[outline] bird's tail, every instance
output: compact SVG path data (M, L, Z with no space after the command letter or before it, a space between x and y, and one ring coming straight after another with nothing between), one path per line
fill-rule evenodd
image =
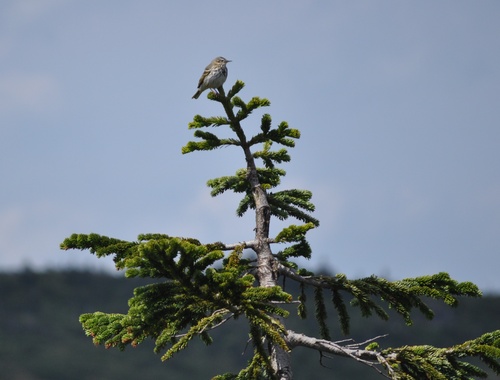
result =
M192 97L192 99L198 99L198 98L201 94L202 93L198 90Z

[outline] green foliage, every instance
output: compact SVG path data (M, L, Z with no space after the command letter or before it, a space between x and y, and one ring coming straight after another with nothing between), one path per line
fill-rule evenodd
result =
M316 226L319 226L319 221L303 210L309 211L314 211L314 205L309 200L312 195L309 191L293 189L295 190L285 190L278 192L268 194L268 200L270 207L271 215L276 217L281 220L287 220L290 216L306 223L310 223ZM269 189L279 184L279 177L274 175L280 173L266 172L261 168L258 173L262 181L262 188ZM250 188L247 188L245 197L240 202L237 209L237 215L241 216L250 209L255 210L255 202L252 196ZM220 188L214 189L211 194L220 194ZM236 177L233 177L233 182L228 181L228 184L232 184L236 185ZM237 192L243 192L235 190L241 188L234 186L233 190ZM212 186L216 183L209 181L209 186Z
M314 211L315 207L310 201L312 194L310 191L293 189L294 190L285 190L274 193L270 193L268 197L272 215L276 216L279 220L285 220L291 216L306 223L311 223L318 227L319 221L304 211L310 212Z
M366 350L371 351L375 351L379 350L380 346L379 343L375 342L373 342L371 343L365 347Z
M252 153L253 158L262 160L264 167L256 167L259 185L264 189L270 190L281 184L281 178L287 173L275 165L290 162L290 156L285 148L272 150L273 143L287 147L294 147L296 139L300 138L300 132L289 127L287 123L283 121L278 126L273 128L270 114L264 114L261 119L260 132L248 139L239 123L248 117L257 108L270 106L270 101L255 96L247 103L235 95L243 86L242 82L238 81L229 92L227 98L208 95L211 100L222 102L228 116L206 117L196 115L188 128L216 127L226 125L236 134L237 138L230 137L222 138L212 133L197 130L194 135L203 141L190 141L182 149L183 154L203 150L207 151L229 145L241 146L244 150L261 144L261 148ZM290 189L267 194L271 210L271 215L283 220L293 217L306 223L311 223L318 226L320 222L308 213L314 211L314 206L310 201L313 193L306 190ZM252 194L252 185L248 182L249 169L239 169L233 176L225 176L209 180L207 184L211 189L211 195L216 196L230 190L236 193L245 194L236 211L238 216L241 216L250 209L255 209L255 200ZM235 116L232 108L238 108Z
M90 252L98 257L102 257L114 254L115 256L115 263L121 260L123 257L128 255L135 247L137 243L128 242L113 238L111 238L93 233L91 234L72 234L71 237L65 239L59 247L64 250L72 249L89 250ZM119 269L123 269L121 266Z
M393 379L415 380L426 379L437 379L450 380L471 379L473 376L482 378L487 377L487 373L477 366L461 360L466 357L477 357L492 369L496 374L500 374L500 365L497 360L500 358L500 330L485 334L480 337L449 348L438 348L427 345L423 346L406 346L396 349L388 348L381 353L388 358L388 364L395 373Z
M231 190L237 193L241 193L248 190L248 185L246 179L246 170L242 169L237 171L235 176L228 176L212 179L207 182L207 185L212 188L211 195L216 196L221 194L228 190Z
M104 344L105 348L116 347L123 351L127 344L134 346L143 341L144 337L139 334L133 335L132 330L134 325L139 323L141 321L131 321L127 315L119 314L108 314L100 312L96 312L91 314L85 314L81 315L79 320L87 334L93 338L94 344Z
M290 157L286 149L282 149L275 151L271 151L270 149L272 146L272 142L268 140L264 140L263 150L258 151L253 154L254 158L262 159L263 162L266 168L271 169L275 167L275 163L289 162L291 158Z
M345 334L349 333L350 327L350 316L347 310L346 305L339 289L331 289L331 297L332 303L338 315L339 323L340 323L341 331Z
M434 314L422 297L426 297L441 300L452 307L458 305L458 296L470 296L477 297L482 294L477 287L469 282L460 283L450 278L447 273L439 273L434 275L406 279L399 281L391 281L375 276L354 280L347 279L345 275L339 274L333 277L329 276L308 276L307 279L303 278L302 283L311 285L316 289L329 289L332 294L332 302L338 314L342 332L348 334L350 325L345 300L341 292L349 294L352 298L349 304L359 308L363 317L369 317L374 313L383 320L389 320L389 313L384 309L384 305L400 314L408 325L412 324L411 311L417 308L427 319L432 319ZM316 301L316 308L323 308L322 291ZM325 330L321 326L322 317L318 318L320 329ZM320 309L316 314L323 315Z
M299 226L295 225L291 225L282 229L275 239L276 242L296 242L301 241L305 238L306 232L315 227L314 223L309 223Z
M320 336L324 339L331 340L329 330L327 326L327 315L325 303L324 304L323 290L321 287L317 287L314 289L315 303L315 307L316 311L315 314L320 330Z
M213 380L273 380L277 377L273 374L267 355L263 355L263 353L256 349L252 358L249 362L247 367L241 370L238 374L228 373L221 375L216 376L211 379Z
M193 239L176 238L165 235L140 235L137 242L126 242L97 235L74 235L62 242L61 248L88 249L102 256L114 254L117 268L126 269L126 277L150 277L164 280L136 288L129 302L128 314L108 314L99 312L81 315L80 320L87 334L93 337L93 343L123 349L128 345L136 346L148 337L155 339L155 351L158 352L171 345L161 359L167 360L175 353L185 348L193 337L200 336L205 343L212 343L208 331L229 319L244 315L270 341L285 346L282 336L284 327L273 316L287 317L289 312L277 306L276 302L290 302L292 297L278 286L265 288L254 286L255 277L247 273L251 268L248 260L240 260L241 247L237 247L218 270L212 266L226 256L220 249L210 250L218 245L204 245Z
M219 117L221 116L213 117L204 117L200 115L195 115L192 122L189 123L188 126L189 129L195 129L205 127L214 126L229 125L230 121L225 117Z
M298 297L299 303L297 310L298 316L302 319L306 319L307 317L307 311L306 304L307 298L305 290L305 286L302 282L300 285L300 293Z
M241 318L209 331L215 342L208 348L197 338L192 340L187 350L165 363L152 353L153 345L149 339L134 348L123 351L94 346L83 332L78 320L80 314L96 311L127 314L127 301L132 295L133 289L147 284L150 280L139 278L129 279L114 275L78 270L37 272L25 271L12 273L0 273L0 290L2 305L0 316L0 334L2 341L0 348L0 365L4 379L19 379L24 378L62 380L88 380L96 377L108 380L130 380L137 378L138 368L143 379L179 379L206 380L217 374L232 371L235 377L254 353L252 343L245 347L248 336L247 320ZM498 329L496 315L500 315L500 297L488 295L483 298L462 297L458 308L450 308L440 301L429 301L437 317L431 322L416 314L412 328L405 328L403 321L391 318L391 324L377 319L366 320L357 313L352 313L351 331L358 340L376 336L383 332L388 337L376 339L382 348L426 344L438 347L452 346L482 335L486 332ZM323 360L323 366L318 365L318 352L298 347L292 351L294 379L309 379L313 370L314 379L384 379L367 366L353 360L333 358ZM314 315L303 321L292 313L285 321L287 328L312 336L318 334ZM292 294L300 294L300 287L288 279L285 289ZM335 311L330 303L326 302L328 316L335 319ZM313 309L314 296L312 288L305 292ZM332 335L335 339L337 334L330 321ZM498 377L489 372L492 380Z
M311 257L312 250L309 244L306 239L302 239L297 243L285 248L276 255L277 259L282 263L287 266L291 267L295 267L294 263L290 261L290 258L295 257L302 257L308 259Z
M288 147L295 147L295 141L293 140L300 138L300 133L297 129L293 129L289 128L288 123L284 121L279 124L277 128L270 128L271 121L271 117L269 115L263 115L262 120L261 128L262 132L252 137L248 142L249 146L267 142L269 144L276 143Z
M255 110L261 107L265 107L270 106L270 102L266 99L262 99L258 97L253 97L247 104L243 100L236 96L231 98L231 103L233 107L240 108L236 115L236 120L240 121L246 118Z
M237 80L233 86L229 91L227 97L230 98L231 98L241 91L244 87L244 82L240 80Z

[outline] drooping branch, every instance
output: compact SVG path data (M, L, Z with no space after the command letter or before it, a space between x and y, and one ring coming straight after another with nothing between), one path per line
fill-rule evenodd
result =
M412 324L411 312L416 309L429 319L433 319L434 313L426 303L426 298L431 298L443 301L450 306L457 306L459 296L470 296L477 297L482 294L475 285L469 282L460 283L450 278L448 274L443 272L433 275L405 279L397 281L391 281L375 276L353 280L348 279L342 273L334 276L316 276L309 273L303 274L289 267L279 264L279 274L298 282L302 286L312 286L315 290L317 307L324 307L324 302L321 290L323 289L332 291L332 302L338 314L342 330L346 335L349 331L349 318L344 299L340 292L344 292L352 296L351 304L358 307L364 317L370 316L374 313L384 320L389 319L389 315L382 305L389 307L402 316L408 325ZM321 317L317 322L321 323L325 320ZM300 308L305 310L305 302Z

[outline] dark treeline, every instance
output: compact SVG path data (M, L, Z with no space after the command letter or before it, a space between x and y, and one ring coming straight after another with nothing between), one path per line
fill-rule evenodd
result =
M50 271L41 273L25 270L24 272L0 274L0 378L15 380L63 379L86 380L95 379L120 380L169 378L174 379L206 380L216 374L239 370L250 357L251 345L245 346L240 345L248 333L244 324L237 320L228 322L238 324L242 327L237 334L223 325L212 333L215 342L209 348L197 341L191 343L189 348L167 362L161 362L160 356L153 353L151 344L146 342L135 348L129 348L123 352L94 346L90 337L85 336L78 320L80 314L97 311L122 313L127 310L127 301L133 294L133 288L148 283L140 279L130 279L83 271ZM430 322L415 312L414 325L409 327L397 316L393 316L387 323L376 318L361 318L358 309L351 310L352 325L351 337L360 342L383 334L389 335L378 341L382 347L406 344L430 344L438 346L452 345L500 328L500 296L486 296L481 299L462 299L457 309L430 301L436 317ZM320 358L318 354L304 349L293 353L295 379L384 379L373 370L359 363L340 358ZM317 334L314 322L314 309L311 304L309 320L300 321L292 310L289 327L293 329L298 324L308 324L308 328L301 329L306 333ZM332 323L330 327L334 340L343 340L339 327Z

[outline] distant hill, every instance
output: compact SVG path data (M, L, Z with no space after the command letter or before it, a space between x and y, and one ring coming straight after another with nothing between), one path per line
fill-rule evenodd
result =
M239 370L250 356L245 354L252 346L245 347L247 333L244 321L229 322L241 324L241 333L237 335L222 326L213 332L214 344L208 348L200 342L195 342L168 362L161 363L160 356L153 354L151 342L145 343L136 348L128 348L124 352L93 346L91 338L85 336L78 320L79 314L96 311L125 313L134 288L148 282L143 280L118 278L109 275L80 271L52 271L37 273L27 270L20 273L0 273L0 378L12 380L93 380L98 379L115 380L181 379L206 380L217 374ZM450 345L474 338L488 331L500 329L500 296L488 296L481 299L463 299L458 308L453 309L431 301L436 315L433 321L428 321L415 313L415 324L411 327L406 326L396 315L387 323L376 318L362 319L354 308L352 315L352 337L361 341L383 334L390 334L379 342L382 347L416 344ZM293 350L293 368L296 379L333 379L337 380L384 379L371 369L343 358L323 359L315 352L304 349ZM309 334L318 335L312 314L311 319L305 322L291 316L288 326ZM345 339L339 332L336 315L331 310L332 320L330 327L335 340Z

